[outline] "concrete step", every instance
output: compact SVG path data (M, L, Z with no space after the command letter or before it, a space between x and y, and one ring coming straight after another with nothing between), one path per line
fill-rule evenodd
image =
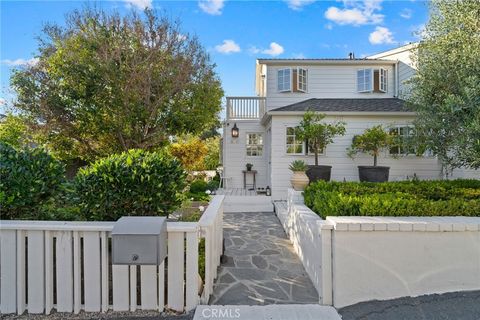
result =
M211 305L201 305L197 307L193 320L200 320L213 319L224 320L228 319L251 320L342 320L336 309L330 306L326 306L315 304L297 305L299 304L285 305L277 304L275 305L256 306L236 305L227 305L223 306Z
M225 196L224 207L224 212L273 212L274 207L272 202L271 197L263 196Z

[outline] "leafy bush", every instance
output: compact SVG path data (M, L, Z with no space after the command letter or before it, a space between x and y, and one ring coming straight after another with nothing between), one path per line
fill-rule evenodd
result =
M307 187L304 193L306 205L322 217L331 216L480 216L480 180L452 180L450 181L411 181L376 183L343 182L332 182L318 181Z
M208 182L207 189L211 191L215 190L219 188L219 183L220 183L218 174L217 176Z
M140 216L167 215L179 206L183 199L182 193L186 185L185 180L186 175L178 160L165 153L157 153L140 150L129 150L129 151L99 160L87 167L80 170L74 181L74 192L76 196L76 202L87 220L117 220L122 216L135 215Z
M208 184L206 181L202 180L196 180L192 182L190 186L190 192L193 193L205 193L205 192L208 188Z
M0 143L0 210L2 219L38 219L44 209L43 207L53 201L53 197L59 193L61 186L64 181L64 174L65 170L63 164L51 156L41 148L25 149L16 150L11 146L5 143Z
M187 136L183 138L183 139L171 144L168 149L170 153L178 159L186 170L204 170L204 160L208 152L208 149L204 142L198 137Z

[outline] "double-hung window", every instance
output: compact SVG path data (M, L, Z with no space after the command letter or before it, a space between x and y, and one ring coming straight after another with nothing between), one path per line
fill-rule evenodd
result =
M263 137L261 133L247 133L246 136L246 155L254 157L263 155Z
M291 78L292 78L291 74L291 70L290 68L287 68L283 69L279 69L277 72L277 88L279 92L284 92L291 91Z
M289 154L295 155L304 154L304 142L298 139L297 134L296 136L297 127L286 127L286 153Z
M357 91L360 92L370 92L372 91L372 87L373 77L372 69L359 69L361 70L357 70Z

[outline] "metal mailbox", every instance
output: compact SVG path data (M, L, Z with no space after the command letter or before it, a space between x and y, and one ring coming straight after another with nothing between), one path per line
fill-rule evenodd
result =
M165 217L129 217L121 217L114 225L112 232L112 264L129 265L160 265L167 255L167 223Z

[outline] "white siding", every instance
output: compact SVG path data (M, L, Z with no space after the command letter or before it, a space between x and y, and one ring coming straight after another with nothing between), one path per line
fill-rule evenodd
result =
M229 178L227 185L228 188L243 188L243 175L242 170L246 170L246 163L253 163L253 170L257 170L256 181L257 187L267 187L267 147L268 149L265 127L261 125L259 120L252 120L248 121L242 120L237 121L230 121L228 126L225 126L224 131L224 152L223 159L224 175ZM264 147L262 156L252 157L246 155L246 133L261 133L263 136ZM239 138L232 138L231 133L231 129L233 126L235 122L239 130ZM251 182L253 176L249 175L247 177L247 184Z
M342 120L346 122L346 135L335 139L326 149L325 154L319 157L319 164L332 166L332 180L358 181L358 165L373 165L373 158L367 155L360 154L353 160L346 155L346 150L351 144L353 136L362 133L365 129L378 124L390 125L399 124L406 124L412 121L414 117L402 116L353 116L337 117L327 116L326 121ZM290 186L291 171L287 168L293 160L300 159L305 161L309 164L314 164L314 155L302 156L287 155L285 151L285 127L298 125L301 120L302 116L272 116L272 123L272 194L274 199L286 199L287 190ZM386 151L378 159L379 165L390 166L390 181L403 180L416 174L419 179L439 179L441 172L441 166L437 159L432 157L425 157L407 156L394 159Z
M408 95L409 89L406 81L414 75L416 71L415 63L412 55L416 54L416 44L410 44L405 46L367 57L373 59L399 60L398 67L399 97L404 97Z
M394 65L385 63L385 65L371 65L367 64L357 65L310 65L306 66L298 65L298 67L303 67L308 70L307 93L295 92L278 92L277 87L277 70L289 66L267 66L267 110L284 106L312 98L392 98L394 95ZM366 68L371 68L376 69L383 68L388 70L388 89L387 93L357 93L357 70Z

